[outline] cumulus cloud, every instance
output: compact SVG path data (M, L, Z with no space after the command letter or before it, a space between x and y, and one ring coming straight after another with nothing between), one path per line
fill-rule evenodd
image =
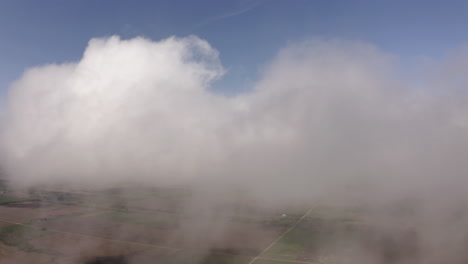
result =
M12 166L18 178L24 177L26 181L45 180L72 180L76 178L101 181L113 181L129 176L146 178L180 177L184 171L197 171L196 167L215 158L216 140L222 108L223 99L210 94L206 89L209 83L222 75L223 70L218 61L218 54L208 43L195 37L180 39L172 38L157 43L144 39L120 40L117 36L106 39L92 39L80 62L63 65L51 65L30 69L13 86L10 93L3 148L8 155L8 167ZM201 147L205 149L204 154L200 155Z
M421 180L437 186L441 174L450 171L458 181L466 168L460 160L464 153L465 131L467 122L460 92L452 86L445 87L446 96L431 95L432 89L416 89L396 78L394 72L395 57L384 53L370 44L332 41L309 41L291 45L281 50L252 90L230 98L209 92L210 83L223 76L224 71L218 58L218 52L205 41L195 37L165 39L157 42L142 38L122 40L115 36L91 40L80 62L31 68L11 87L6 111L3 119L2 146L3 165L13 179L31 184L51 181L108 184L131 180L157 183L199 181L204 180L256 186L266 182L275 183L257 191L276 192L279 187L288 195L300 193L307 195L356 182L377 183L381 186L402 188L427 186ZM460 60L448 60L440 76L455 79L443 73L445 69L461 78L463 69Z
M279 52L264 71L258 82L247 91L230 97L210 92L210 84L225 74L216 50L205 41L196 37L176 38L154 41L142 38L123 40L115 37L92 39L79 62L41 66L27 70L11 87L2 119L1 141L1 165L12 180L25 184L64 184L110 186L124 182L140 182L154 184L193 184L204 189L203 202L207 217L220 199L237 188L246 189L260 201L274 203L306 200L357 201L373 207L408 197L425 201L413 220L423 223L419 231L424 231L424 245L433 261L453 253L435 248L462 227L461 221L441 236L440 231L448 223L444 216L465 207L468 166L464 160L468 155L468 138L467 95L464 87L468 60L464 49L435 64L417 78L420 82L417 86L396 77L397 58L365 43L330 41L307 41L290 45ZM452 245L455 251L463 241L457 240Z

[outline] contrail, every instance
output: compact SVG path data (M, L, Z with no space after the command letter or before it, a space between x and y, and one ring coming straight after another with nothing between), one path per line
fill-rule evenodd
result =
M255 8L262 4L262 1L257 1L244 8L237 10L229 12L219 15L211 17L210 17L201 22L194 25L193 28L198 28L204 26L213 22L221 20L232 17L238 16L250 11Z

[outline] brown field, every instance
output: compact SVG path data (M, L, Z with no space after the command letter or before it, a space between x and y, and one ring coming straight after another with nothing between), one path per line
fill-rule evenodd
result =
M57 233L53 233L49 235L29 241L35 248L47 250L48 249L52 249L61 255L77 258L79 257L84 259L99 255L112 256L129 255L149 248L147 246L117 242L108 240L73 234Z
M45 254L35 253L29 252L25 252L15 247L5 245L0 242L0 259L2 264L11 264L26 263L30 263L45 264L50 262L53 257Z
M76 206L58 205L53 205L36 201L29 202L22 202L5 204L0 206L0 218L8 221L24 223L37 219L48 218L64 215L75 214L91 212L89 208L80 207Z
M103 220L96 216L85 216L81 217L68 218L42 222L37 224L38 227L44 227L54 231L69 232L105 238L126 241L136 243L140 243L153 245L170 246L164 243L170 238L171 233L169 230L159 229L150 229L140 224L133 224L116 222Z

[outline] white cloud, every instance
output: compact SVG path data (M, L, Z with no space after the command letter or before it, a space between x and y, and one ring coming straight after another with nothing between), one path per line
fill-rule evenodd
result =
M436 204L438 208L425 211L421 221L450 211L466 200L468 141L467 97L463 85L467 65L465 57L448 58L436 67L430 76L421 76L426 86L415 88L393 76L395 58L366 43L308 41L291 45L279 52L253 89L231 98L209 92L210 83L223 75L224 71L218 59L218 52L205 41L196 37L172 38L156 41L140 38L125 40L112 37L91 40L81 60L75 63L43 66L30 69L10 88L10 95L3 119L1 142L2 165L14 180L28 184L59 183L111 185L126 181L160 184L168 183L205 184L218 198L228 194L223 191L239 187L247 189L270 203L325 197L329 200L365 199L369 204L395 200L410 196L427 201L424 208ZM446 225L445 219L430 222L426 241L439 241L436 230ZM454 225L450 234L462 227Z
M466 129L465 108L454 106L428 93L422 93L393 78L394 57L383 53L371 45L360 43L310 41L291 45L280 52L251 91L230 98L209 92L210 82L222 76L224 71L218 59L218 53L207 42L196 37L166 39L158 42L140 38L125 40L112 37L91 40L81 60L75 63L43 66L28 70L11 88L2 137L4 166L17 180L30 183L53 181L73 182L114 183L124 180L147 181L155 183L210 179L255 186L269 181L278 183L258 191L275 193L280 187L286 196L294 194L309 195L357 179L378 182L383 186L402 180L419 185L418 180L432 178L433 160L450 163L450 156L465 152L455 146L467 138L458 131ZM441 140L452 147L442 156L437 153ZM461 165L454 173L466 171L466 166ZM404 188L398 183L395 187Z

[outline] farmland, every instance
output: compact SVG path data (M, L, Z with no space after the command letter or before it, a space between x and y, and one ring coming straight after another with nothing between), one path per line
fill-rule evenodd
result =
M40 189L30 190L11 190L3 183L0 208L0 259L13 263L24 258L27 264L30 259L39 264L68 263L185 263L252 264L341 263L346 254L352 254L354 249L348 245L358 245L358 249L371 248L377 259L385 255L382 250L390 251L388 258L407 259L411 252L402 257L399 252L392 253L392 246L378 246L382 240L365 221L362 212L353 207L336 207L319 203L264 210L252 208L247 205L235 205L236 209L207 225L198 219L196 214L187 213L183 206L191 199L189 192L176 189L132 189L89 191ZM201 232L188 237L189 230L196 230ZM221 221L223 226L216 226Z

